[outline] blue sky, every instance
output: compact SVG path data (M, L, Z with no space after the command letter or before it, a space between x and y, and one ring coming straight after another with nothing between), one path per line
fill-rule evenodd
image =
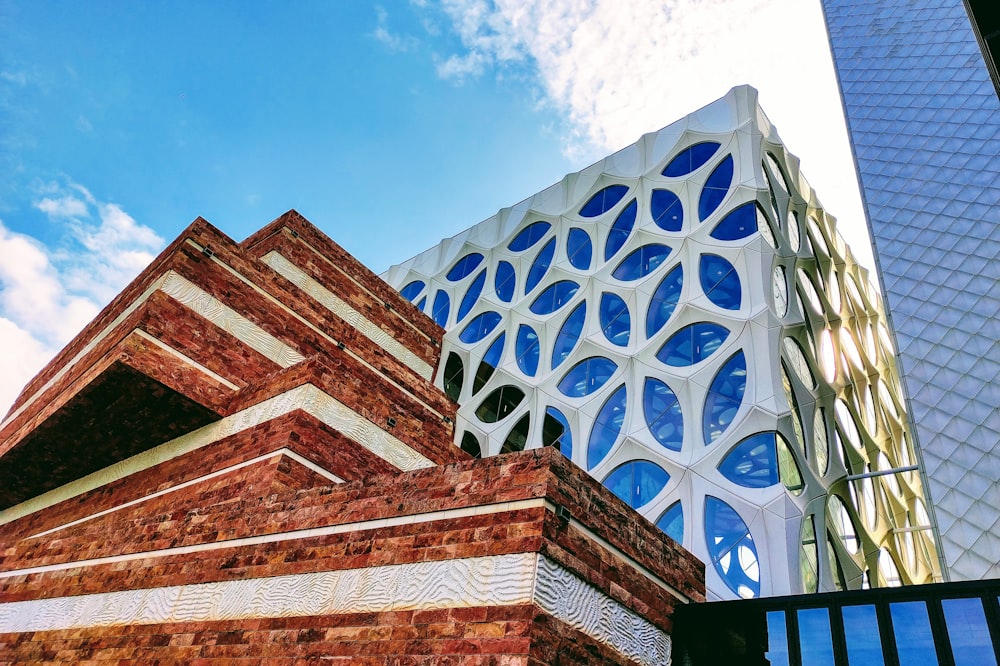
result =
M731 86L749 82L761 90L761 102L831 212L855 228L852 246L864 242L862 217L818 0L409 0L376 4L348 1L278 3L255 0L205 2L0 0L0 236L0 414L22 385L171 239L199 214L239 241L289 208L297 209L376 272L448 237L724 94Z

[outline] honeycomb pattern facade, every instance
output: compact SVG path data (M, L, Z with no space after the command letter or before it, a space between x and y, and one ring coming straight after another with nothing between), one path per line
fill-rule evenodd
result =
M944 558L952 580L1000 578L1000 383L1000 183L1000 103L962 0L823 0L833 53L880 272L899 345L899 354L941 537Z
M722 599L928 581L938 578L936 546L925 506L920 471L910 447L906 413L881 303L864 270L858 266L760 108L754 89L740 86L716 102L390 270L383 277L447 329L437 383L459 403L457 445L481 456L540 446L555 446L707 563L709 596Z

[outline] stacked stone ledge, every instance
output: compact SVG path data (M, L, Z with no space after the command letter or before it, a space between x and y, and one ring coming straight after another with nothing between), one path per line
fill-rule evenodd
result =
M238 245L199 218L26 387L0 426L0 663L235 660L244 663L302 663L321 658L348 663L661 663L669 658L670 616L675 604L704 599L704 568L698 561L554 450L534 451L475 461L452 443L456 405L432 384L442 330L293 210Z

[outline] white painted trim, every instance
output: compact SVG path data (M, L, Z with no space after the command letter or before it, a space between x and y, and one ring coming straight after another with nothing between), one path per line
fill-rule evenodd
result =
M422 377L429 380L434 375L432 366L417 356L410 350L365 317L277 251L272 251L262 257L261 261L272 268L279 274L297 286L336 316L350 325L370 340Z
M0 512L1 525L156 465L299 409L311 415L399 469L406 471L434 466L433 462L407 445L312 384L305 384L141 453Z
M334 483L343 483L343 479L339 478L287 448L281 448L274 451L234 465L229 466L211 473L121 504L113 507L32 535L26 538L36 538L46 536L56 532L118 511L122 509L142 503L151 499L175 492L199 483L212 479L277 456L286 455L315 472L320 474Z

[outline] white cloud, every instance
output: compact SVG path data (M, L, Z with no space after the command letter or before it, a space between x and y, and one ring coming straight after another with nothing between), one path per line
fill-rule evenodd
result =
M761 103L791 151L802 159L802 168L829 211L840 219L842 232L866 266L873 264L819 3L796 0L631 0L442 0L441 5L464 49L438 61L438 76L461 81L495 67L500 70L527 65L536 75L548 101L568 119L567 155L582 166L724 95L733 86L748 83L759 89Z
M377 24L375 29L372 34L375 39L387 47L389 50L403 52L408 51L419 45L419 41L413 35L398 35L390 31L388 25L388 15L386 10L377 4L375 8L376 12Z
M150 229L138 223L117 204L100 202L85 188L77 184L50 183L40 188L47 196L36 202L35 207L45 213L61 233L58 241L50 247L27 235L10 230L0 220L0 382L0 415L6 412L8 406L31 377L88 322L98 313L100 309L149 263L165 242Z

